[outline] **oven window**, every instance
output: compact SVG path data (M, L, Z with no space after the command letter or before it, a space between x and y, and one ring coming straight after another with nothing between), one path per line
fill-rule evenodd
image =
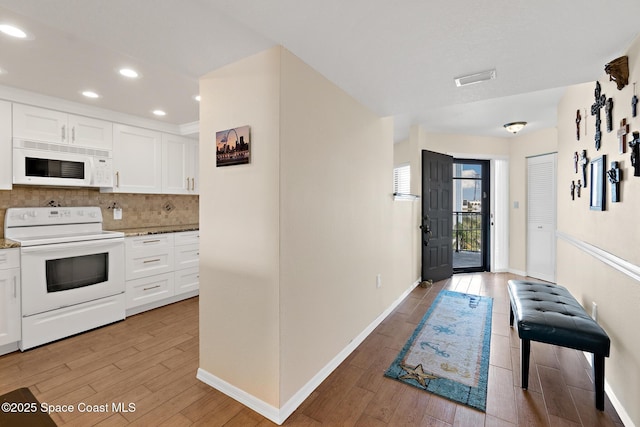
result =
M50 177L76 179L84 179L84 162L71 161L36 158L32 157L27 157L25 160L25 172L26 176L39 177Z
M108 252L95 254L87 255L57 259L46 260L46 279L48 292L58 292L88 286L99 283L104 282L108 280Z

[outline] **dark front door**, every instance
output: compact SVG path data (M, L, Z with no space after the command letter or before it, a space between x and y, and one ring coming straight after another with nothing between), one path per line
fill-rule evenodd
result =
M422 157L422 280L430 280L437 281L451 277L452 271L452 183L453 157L423 149Z

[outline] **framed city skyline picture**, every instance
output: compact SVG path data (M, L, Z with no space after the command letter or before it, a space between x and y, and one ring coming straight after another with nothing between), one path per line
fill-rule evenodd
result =
M239 127L216 132L216 167L245 164L248 164L250 160L250 125Z

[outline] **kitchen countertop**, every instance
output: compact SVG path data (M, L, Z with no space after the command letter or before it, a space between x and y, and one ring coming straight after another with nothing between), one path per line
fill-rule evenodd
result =
M122 229L113 229L108 231L117 231L125 233L125 237L142 236L148 235L168 233L188 231L195 231L199 230L199 224L185 224L183 225L157 226L136 228Z
M3 249L16 248L20 247L20 243L13 241L8 239L0 238L0 249Z

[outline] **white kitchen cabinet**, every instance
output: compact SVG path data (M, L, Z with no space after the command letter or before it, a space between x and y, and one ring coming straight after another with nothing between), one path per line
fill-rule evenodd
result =
M0 101L0 190L8 190L12 188L12 132L11 121L12 123L11 103L3 101Z
M168 298L174 295L174 277L173 273L166 273L126 281L126 308L129 309L142 305L151 303Z
M177 232L174 237L175 247L175 277L174 282L176 295L199 290L199 231L187 231L185 232Z
M19 261L19 249L7 249L5 250L0 250L0 346L17 342L21 339L21 291Z
M127 316L197 295L199 287L199 231L192 231L146 235L125 238L125 267Z
M111 150L113 146L113 126L111 122L38 107L20 104L13 104L13 137L21 139L67 144L80 147Z
M165 194L198 194L198 175L197 171L198 157L198 144L196 140L170 134L162 134L162 192Z
M174 272L174 236L170 233L165 234L159 234L135 237L129 237L125 239L125 274L126 280L138 279L152 275Z
M158 194L162 192L162 140L160 132L124 125L114 124L113 155L114 187L101 189L106 192L139 193Z

